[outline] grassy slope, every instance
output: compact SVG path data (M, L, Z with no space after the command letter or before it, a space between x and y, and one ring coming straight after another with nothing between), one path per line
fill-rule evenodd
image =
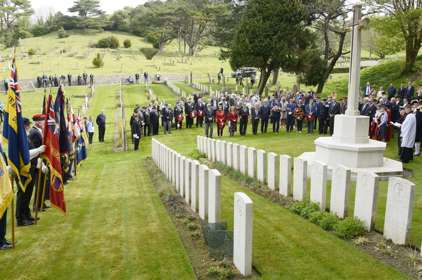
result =
M274 204L244 187L239 186L238 182L226 177L222 177L222 219L228 222L230 229L233 225L233 192L242 191L249 195L254 202L254 247L253 264L265 279L366 279L374 275L383 279L400 279L404 277L392 269L378 262L364 253L329 233L323 231L318 227L292 213L278 205ZM176 131L170 136L159 136L158 139L184 154L188 154L193 151L195 144L195 136L202 133L202 129Z
M193 279L194 275L189 260L177 233L158 195L143 168L143 158L147 153L138 154L132 153L113 153L111 142L113 130L114 95L117 87L100 87L92 101L91 114L95 116L103 108L108 116L106 143L102 145L96 143L90 151L89 158L80 170L77 178L66 187L66 199L69 210L68 216L64 217L57 211L52 209L42 214L39 225L26 228L17 228L17 236L18 244L17 249L0 254L0 274L2 279L26 278L37 279L132 279L136 278L151 279ZM25 101L31 100L37 105L41 100L41 95L24 96ZM34 110L29 103L24 103L24 108Z

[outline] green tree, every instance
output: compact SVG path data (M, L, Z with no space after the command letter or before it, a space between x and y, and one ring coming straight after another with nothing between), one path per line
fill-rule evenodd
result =
M422 1L408 0L367 0L372 6L375 11L391 16L396 20L400 28L405 44L405 53L406 51L405 66L402 73L409 73L415 71L414 68L417 56L422 45Z
M15 26L21 18L32 16L33 12L30 2L29 0L0 0L0 31L8 30Z
M81 17L85 18L89 17L93 17L103 15L104 13L100 8L100 4L98 0L76 0L78 1L74 1L74 5L70 8L67 10L72 13L76 13Z
M310 21L308 9L302 1L286 1L270 0L266 1L250 0L245 9L236 30L235 36L228 53L231 65L234 69L246 66L255 67L259 69L261 73L258 88L258 94L262 94L272 71L278 68L290 70L296 70L294 66L297 60L298 38L302 42L307 40L309 33L306 29Z

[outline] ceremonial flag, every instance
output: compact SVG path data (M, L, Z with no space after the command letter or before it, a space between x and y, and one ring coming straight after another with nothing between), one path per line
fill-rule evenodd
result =
M3 158L3 151L0 144L0 218L1 218L12 201L13 195L12 187L11 183L7 169L7 166Z
M69 134L67 128L65 114L65 99L64 95L63 86L61 85L58 90L54 105L54 109L56 118L56 121L58 121L59 129L59 139L60 153L61 155L68 154L70 151L71 146L68 137Z
M51 93L48 97L46 108L47 110L47 115L44 133L44 143L47 147L43 156L45 160L46 160L50 170L50 201L52 205L60 209L64 212L66 212L66 207L64 199L64 193L60 155L59 135L60 127L58 120L59 119L56 115L53 107L52 100L52 96Z
M17 176L19 185L24 192L31 180L30 169L30 160L28 139L24 128L22 114L20 95L20 87L18 83L18 77L15 59L13 59L11 67L11 76L8 82L8 97L7 104L5 109L4 118L3 136L8 145L8 155L9 161L7 162Z

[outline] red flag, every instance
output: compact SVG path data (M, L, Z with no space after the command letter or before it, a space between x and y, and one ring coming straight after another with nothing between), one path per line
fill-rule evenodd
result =
M60 157L59 132L60 129L53 106L52 101L52 96L51 93L48 97L47 106L47 115L44 132L44 143L47 147L43 156L48 163L50 171L50 201L52 205L58 208L64 212L66 212L66 207L64 199L64 190L62 176L62 171Z

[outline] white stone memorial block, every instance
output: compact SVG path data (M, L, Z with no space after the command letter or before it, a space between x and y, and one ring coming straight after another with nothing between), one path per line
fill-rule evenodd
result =
M220 152L221 152L220 157L220 162L225 165L226 165L226 148L227 142L225 141L221 141L220 148L221 149Z
M311 170L311 184L310 197L310 201L319 205L321 210L325 211L326 205L327 183L328 166L323 163L318 161L314 161Z
M252 243L253 235L253 202L247 195L243 193L237 192L234 196L234 220L233 243L233 261L235 266L243 276L247 276L251 275L252 271L252 251L253 241Z
M226 165L229 167L233 167L232 165L233 159L232 161L233 157L233 153L232 148L233 144L231 142L227 142L226 147Z
M185 189L184 187L185 183L184 174L185 176L185 163L186 157L182 156L180 160L180 164L179 181L180 179L179 186L179 192L182 197L184 197Z
M280 168L279 175L279 192L281 195L286 196L286 197L290 195L290 189L292 174L291 176L292 170L292 159L290 156L286 155L281 155L280 158L280 163L279 170Z
M171 182L174 187L175 184L175 159L176 155L175 151L172 151L171 156Z
M220 222L220 189L221 175L219 171L214 169L210 170L209 169L208 180L208 223L216 223Z
M196 146L199 151L201 151L201 136L198 135L196 138Z
M376 174L368 172L358 172L356 185L354 213L354 217L362 221L366 230L371 231L375 215L376 207L376 200L378 189L379 178Z
M191 193L190 195L191 185L191 161L190 159L186 159L185 162L185 173L184 177L185 181L184 188L185 186L185 200L188 205L190 203L190 199Z
M216 160L216 141L213 139L211 139L211 161L215 162Z
M266 171L265 164L265 156L266 152L263 150L257 150L257 180L262 183L265 183L265 169Z
M307 180L307 168L308 166L307 161L300 158L295 158L294 161L294 166L293 195L293 199L297 201L303 201L305 197L306 192Z
M199 196L199 162L195 160L194 159L191 163L191 188L190 195L191 193L191 198L190 202L191 208L194 212L197 212L198 208Z
M236 171L240 171L240 148L238 144L234 143L233 142L232 149L232 168L236 170Z
M239 170L242 174L246 175L247 173L247 147L243 145L239 146Z
M348 196L351 180L351 170L343 166L340 165L332 169L332 181L330 201L330 212L336 215L341 218L345 217L347 212Z
M175 175L175 181L176 191L179 192L180 186L180 160L181 156L180 154L176 154L176 159L175 164L176 162Z
M208 167L204 165L200 165L199 168L199 203L198 207L199 215L202 220L205 220L207 216L208 212L208 179L209 169Z
M221 140L217 140L216 143L215 157L215 161L219 162L221 161L220 157L221 159Z
M208 160L212 161L212 141L214 141L210 138L207 138L207 156Z
M276 172L275 174L276 166L276 161L277 155L274 153L270 152L269 154L268 152L267 167L267 180L268 186L271 190L275 190L276 188Z
M387 239L391 239L394 244L405 245L412 221L412 215L414 196L415 188L415 184L407 180L396 177L391 177L389 180L388 189L386 209L384 225L384 237Z
M247 161L248 165L248 171L247 173L249 177L254 178L255 178L256 162L256 149L254 148L249 147L248 150L248 157Z

